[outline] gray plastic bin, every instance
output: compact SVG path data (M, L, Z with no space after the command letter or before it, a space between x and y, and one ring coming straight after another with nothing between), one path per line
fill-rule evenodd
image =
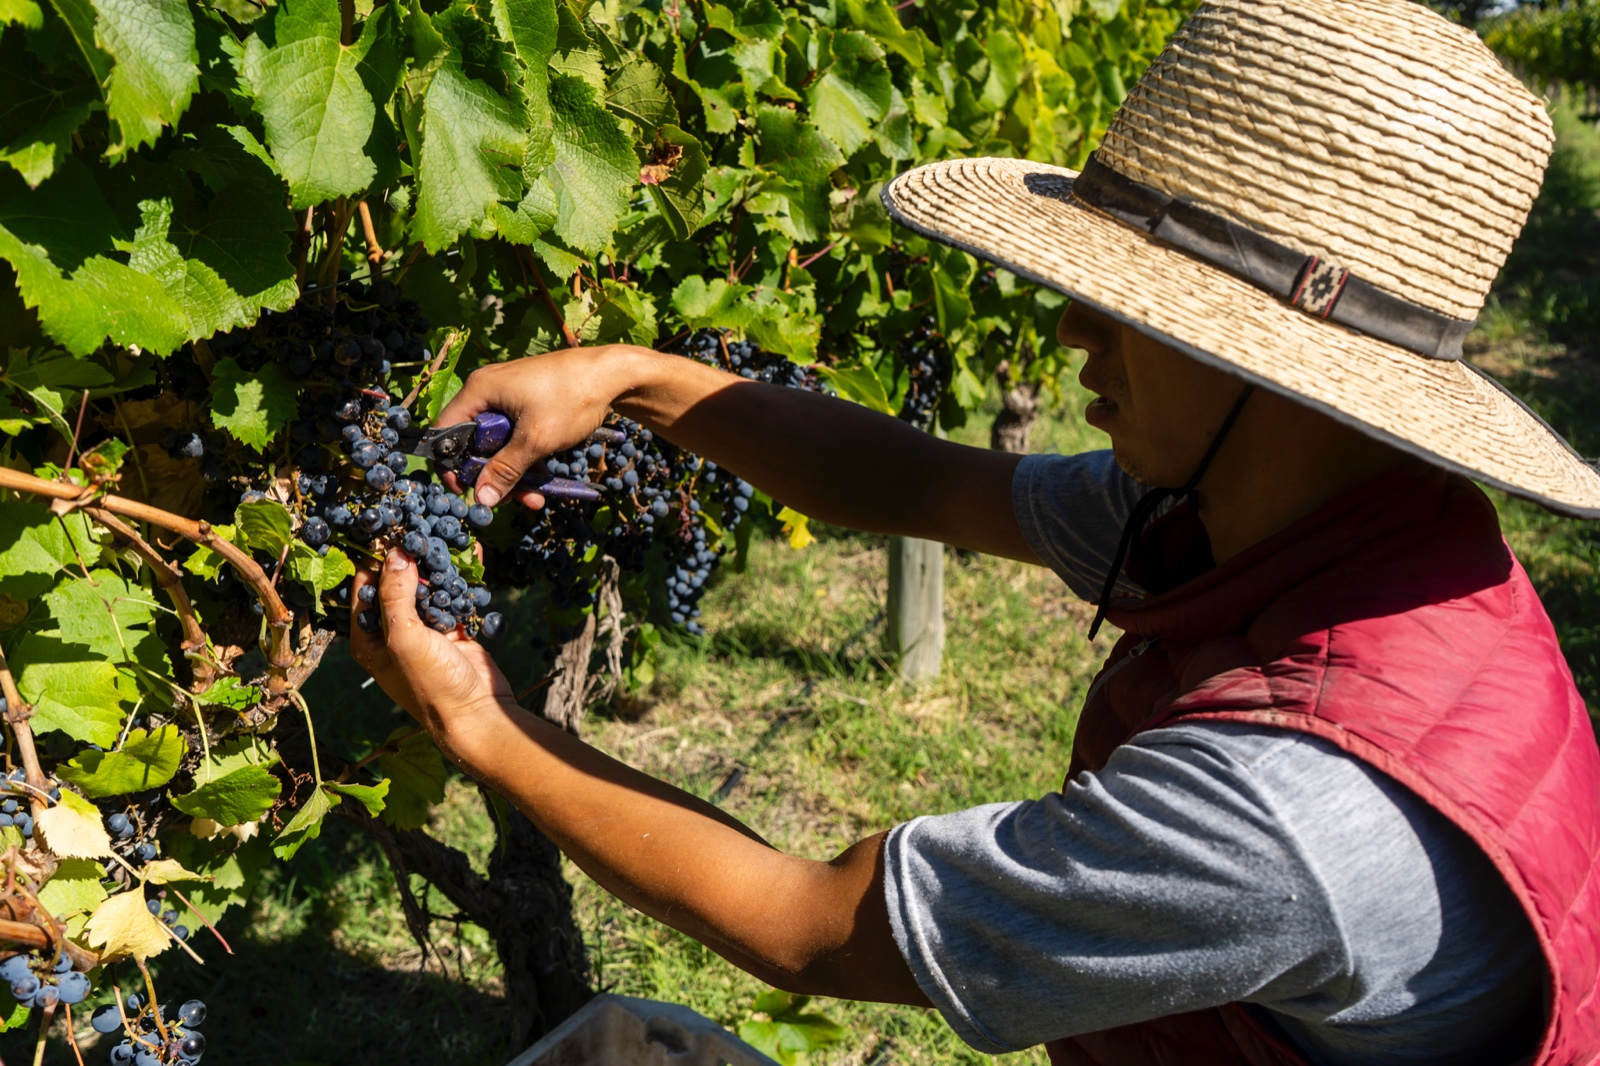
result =
M609 994L596 997L507 1066L779 1066L776 1062L708 1019L683 1005Z

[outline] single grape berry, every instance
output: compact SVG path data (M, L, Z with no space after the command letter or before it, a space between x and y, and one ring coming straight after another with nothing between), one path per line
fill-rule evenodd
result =
M102 1034L109 1034L117 1031L122 1028L122 1021L115 1004L105 1004L95 1010L91 1016L91 1025L94 1030Z
M198 1058L205 1051L206 1041L203 1034L197 1032L188 1034L179 1045L179 1053L184 1057L190 1059Z
M409 410L403 407L390 407L386 419L388 426L398 431L403 431L409 428L411 424L411 416Z
M152 916L159 916L162 908L160 900L156 899L151 899L147 901L147 909Z
M172 927L172 931L175 937L180 941L186 941L189 935L189 931L185 925L177 924Z
M88 977L82 973L73 971L64 974L60 977L57 987L61 1002L70 1005L75 1005L82 1002L88 995L92 987Z
M378 464L371 467L367 472L365 476L366 483L371 487L379 491L386 491L394 484L395 478L394 471L387 465Z
M492 523L494 516L493 510L485 504L475 503L468 508L466 519L474 528L483 529Z
M157 855L157 848L152 843L141 843L136 847L134 852L136 860L141 863L147 863L153 861Z
M492 640L499 636L503 628L503 616L498 612L490 612L481 618L481 632L484 638Z
M357 598L359 602L366 605L370 605L376 603L377 599L377 586L369 584L362 587L357 594Z
M357 622L360 628L367 633L377 633L381 628L381 618L377 609L369 608L358 613Z
M311 547L319 547L328 542L331 535L331 530L327 522L322 517L313 517L307 520L302 530L301 535L304 542Z
M197 999L187 1001L178 1008L177 1017L180 1023L189 1028L197 1028L205 1021L207 1011L204 1002Z

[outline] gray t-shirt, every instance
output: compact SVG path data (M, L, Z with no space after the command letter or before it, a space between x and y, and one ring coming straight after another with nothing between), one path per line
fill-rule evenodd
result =
M1545 970L1537 941L1517 901L1484 855L1463 833L1404 787L1317 737L1267 727L1197 722L1148 731L1117 750L1101 773L1081 775L1062 793L913 820L895 828L887 841L885 887L894 935L919 984L959 1035L978 1050L999 1054L1062 1037L1241 1000L1318 1066L1379 1063L1507 1064L1533 1051L1541 1030ZM1103 452L1073 457L1029 457L1018 468L1013 492L1019 525L1034 550L1081 596L1097 596L1125 517L1141 491Z

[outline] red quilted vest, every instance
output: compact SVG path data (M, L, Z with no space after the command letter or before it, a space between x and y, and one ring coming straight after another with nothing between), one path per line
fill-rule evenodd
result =
M1522 904L1539 938L1549 970L1548 1019L1536 1066L1585 1065L1600 1059L1600 876L1600 751L1552 627L1524 572L1500 536L1496 514L1486 497L1466 480L1429 469L1404 468L1341 497L1279 534L1212 569L1204 530L1186 504L1151 525L1130 562L1128 573L1154 594L1143 600L1114 600L1107 617L1125 631L1104 667L1078 726L1069 776L1103 766L1114 748L1141 731L1182 719L1256 723L1298 730L1325 738L1410 788L1467 833L1488 855ZM1236 1004L1052 1042L1051 1062L1076 1066L1286 1066L1303 1060Z

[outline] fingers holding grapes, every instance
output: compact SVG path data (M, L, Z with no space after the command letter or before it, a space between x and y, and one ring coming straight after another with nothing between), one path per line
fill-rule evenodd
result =
M419 566L402 550L390 551L381 571L363 570L356 573L352 609L357 615L351 630L352 654L388 694L441 741L452 739L470 722L480 721L483 714L499 715L500 701L513 699L511 687L486 650L458 625L442 632L417 610L430 586L420 579ZM497 630L500 616L494 615Z
M540 494L519 489L517 481L553 452L576 445L600 426L621 388L614 381L625 345L559 351L483 367L473 373L438 417L440 426L466 422L487 411L500 411L512 421L509 441L489 458L472 482L477 501L494 507L509 496L536 510L546 502ZM452 474L453 488L461 488Z

